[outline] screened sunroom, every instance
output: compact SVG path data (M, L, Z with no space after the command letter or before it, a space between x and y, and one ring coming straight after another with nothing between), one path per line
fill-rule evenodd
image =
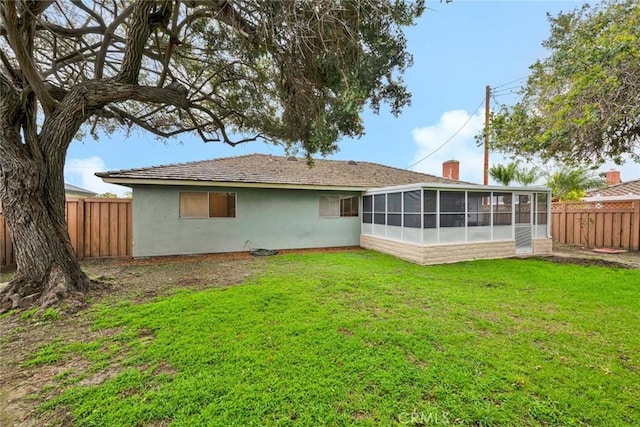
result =
M449 262L482 258L497 258L525 254L545 254L551 252L550 224L550 192L548 188L536 187L513 188L509 187L448 184L418 184L406 186L372 189L363 195L362 212L361 246L392 254L422 264Z

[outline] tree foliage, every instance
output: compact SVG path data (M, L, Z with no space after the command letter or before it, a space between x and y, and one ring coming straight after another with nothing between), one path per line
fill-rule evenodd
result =
M540 176L540 172L538 168L534 166L528 168L524 166L518 166L515 177L515 181L519 183L520 185L524 186L528 186L536 182Z
M3 8L2 76L5 85L19 91L33 91L46 120L72 92L84 92L82 121L94 132L100 126L138 126L160 136L173 136L185 132L196 132L206 141L220 141L233 144L258 138L290 144L299 144L308 153L330 153L341 136L360 136L363 132L360 114L367 101L377 113L382 102L389 102L392 113L397 114L410 98L400 76L411 62L402 28L412 24L424 9L423 2L375 0L343 1L324 0L312 2L284 1L143 1L98 0L90 3L81 1L7 2Z
M74 256L64 221L64 159L70 142L82 131L96 134L122 127L140 128L162 138L192 132L205 140L234 144L261 139L302 149L307 155L332 153L341 136L359 137L364 131L360 115L367 104L377 113L384 102L395 115L411 100L401 75L411 63L403 30L424 12L424 0L319 0L315 1L207 0L42 0L0 1L0 201L13 238L18 270L16 277L0 294L0 304L16 306L40 301L42 308L70 295L86 292L89 282Z
M635 0L607 0L594 7L586 5L570 12L549 18L551 29L550 37L542 44L550 51L550 56L531 65L532 73L521 93L522 99L512 107L504 106L492 116L489 133L493 149L531 158L538 155L543 159L553 158L568 164L597 164L609 159L620 161L626 154L636 160L640 159L640 29L640 4Z
M580 200L586 195L586 191L599 188L605 185L605 179L584 168L572 168L566 166L557 170L547 173L547 179L546 186L552 189L552 197L561 201L574 200Z
M526 166L521 166L519 161L515 161L505 164L498 164L493 166L489 169L489 173L492 179L501 185L508 186L514 181L523 186L528 186L534 183L539 178L540 174L538 168L536 167L527 168Z
M500 184L505 186L509 186L511 182L515 180L516 178L518 167L518 162L511 162L505 165L501 164L493 165L489 170L489 174L493 180Z

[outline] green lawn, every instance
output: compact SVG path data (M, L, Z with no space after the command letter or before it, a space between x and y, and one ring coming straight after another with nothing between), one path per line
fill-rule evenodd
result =
M140 425L414 425L640 425L640 271L556 264L543 260L498 260L420 267L371 251L336 253L292 254L269 258L264 272L236 286L198 291L181 290L146 304L127 302L98 305L86 314L95 317L95 329L103 331L95 341L79 342L54 341L31 356L26 365L53 364L80 359L91 368L80 375L72 369L58 375L64 392L43 405L41 411L70 412L74 424L111 426Z

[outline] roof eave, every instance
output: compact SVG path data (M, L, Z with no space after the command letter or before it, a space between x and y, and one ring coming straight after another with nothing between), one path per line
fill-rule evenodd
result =
M492 185L469 184L463 183L436 183L422 182L424 183L419 183L395 186L382 187L378 188L371 188L367 190L367 194L379 193L393 191L413 190L422 188L439 189L464 190L485 191L525 192L550 192L551 188L540 186L516 187L511 187Z
M206 187L224 187L247 188L293 189L304 190L348 191L361 192L367 191L368 187L354 186L336 186L324 185L302 184L264 183L239 182L229 181L180 180L154 179L126 178L118 178L102 176L104 182L132 187L136 185L154 185L177 186Z

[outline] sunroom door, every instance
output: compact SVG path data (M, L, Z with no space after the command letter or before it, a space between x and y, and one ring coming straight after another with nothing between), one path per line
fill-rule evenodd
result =
M515 216L515 230L516 254L528 254L532 253L532 231L533 229L532 194L515 194L514 212Z

